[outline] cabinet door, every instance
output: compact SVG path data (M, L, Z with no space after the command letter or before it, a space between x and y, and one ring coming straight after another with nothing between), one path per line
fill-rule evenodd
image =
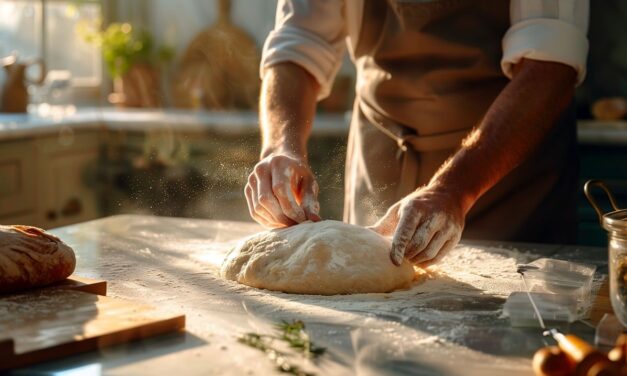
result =
M0 216L6 216L10 214L22 213L34 210L35 206L35 199L36 177L34 151L34 142L27 140L19 140L21 141L4 142L0 142Z
M45 223L44 227L49 228L62 226L97 218L98 212L97 196L93 188L87 185L86 180L90 170L94 168L97 162L99 145L98 133L93 133L76 135L71 143L59 143L55 138L40 140L40 167L42 186L40 193L41 204L38 215L41 221Z
M34 212L30 213L4 216L0 216L0 225L27 225L32 226L41 227L41 225L38 221Z

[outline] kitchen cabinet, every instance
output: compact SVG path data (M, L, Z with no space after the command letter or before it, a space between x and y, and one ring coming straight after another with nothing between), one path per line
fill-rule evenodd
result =
M0 225L11 225L15 224L26 225L35 225L37 222L36 216L34 212L19 214L14 214L6 216L0 216Z
M86 183L86 174L97 162L104 135L99 131L74 132L67 128L63 128L58 134L39 136L0 142L0 224L27 224L47 228L57 227L88 220L99 217L97 195Z
M27 140L3 143L0 148L0 218L5 217L23 215L34 211L36 204L35 190L38 183L35 172L34 142Z
M259 135L257 114L251 112L149 111L86 108L58 120L28 115L0 115L0 223L9 223L22 218L31 224L47 228L62 226L107 215L128 213L251 221L242 188L259 157ZM311 164L322 190L320 194L321 213L325 218L340 219L342 215L344 162L348 116L322 115L317 118L309 147Z
M42 183L41 188L37 193L38 199L37 222L46 228L57 227L88 220L99 217L97 198L95 191L87 184L88 171L97 164L101 142L101 138L105 135L95 131L90 131L79 133L69 133L37 140L38 175Z

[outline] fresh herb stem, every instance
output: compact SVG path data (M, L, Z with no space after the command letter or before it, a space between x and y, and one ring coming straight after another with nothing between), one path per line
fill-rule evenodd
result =
M315 376L315 374L304 371L300 367L289 362L289 354L283 352L276 349L272 344L274 340L280 340L288 344L290 348L294 349L303 356L307 358L316 358L324 354L327 349L314 345L305 329L305 324L299 320L295 320L291 322L283 321L274 325L280 335L265 335L254 333L246 333L238 338L239 342L262 351L266 353L269 359L275 362L277 369L281 372L299 376Z

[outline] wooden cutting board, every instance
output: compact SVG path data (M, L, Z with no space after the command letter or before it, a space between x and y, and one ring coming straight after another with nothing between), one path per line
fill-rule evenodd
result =
M47 288L68 289L85 292L93 294L101 295L105 296L107 293L107 282L103 280L99 280L86 278L74 275L72 275L65 280ZM1 295L0 299L2 299Z
M106 297L106 282L89 280L73 277L59 285L47 288L14 295L0 296L0 371L29 365L62 357L148 337L172 331L182 330L185 326L185 316L161 311L153 307L121 299Z

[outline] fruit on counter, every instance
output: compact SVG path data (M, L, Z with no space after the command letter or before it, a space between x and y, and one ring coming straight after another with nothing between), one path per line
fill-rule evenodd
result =
M550 346L539 349L535 354L532 361L532 365L535 375L540 376L570 376L574 371L574 367L564 352L558 346Z
M620 97L610 97L606 98L602 98L597 100L592 104L591 111L594 117L599 120L618 120L624 118L627 114L627 99Z

